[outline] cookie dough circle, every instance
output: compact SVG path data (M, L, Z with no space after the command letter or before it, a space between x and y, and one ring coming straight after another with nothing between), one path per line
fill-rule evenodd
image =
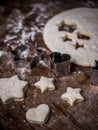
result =
M95 60L98 60L98 9L84 8L76 8L74 9L68 10L56 15L48 21L44 29L43 36L45 43L50 50L54 52L58 52L70 54L71 56L71 62L77 64L77 65L86 66L91 66L91 67L95 65ZM71 25L72 24L74 23L75 24L77 28L72 32L64 31L66 30L60 31L58 29L58 25L63 21L64 21ZM79 33L82 34L89 36L90 39L78 38L78 35ZM62 37L67 36L71 37L71 41L69 40L64 42L62 38ZM78 41L79 43L79 44L83 43L83 47L78 47L76 50L76 45Z

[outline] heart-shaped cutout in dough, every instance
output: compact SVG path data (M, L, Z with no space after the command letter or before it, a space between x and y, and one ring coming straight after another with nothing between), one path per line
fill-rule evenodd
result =
M47 121L49 116L50 110L49 106L46 104L40 104L37 108L33 108L29 109L26 113L26 118L28 121L28 122L36 124L45 124Z

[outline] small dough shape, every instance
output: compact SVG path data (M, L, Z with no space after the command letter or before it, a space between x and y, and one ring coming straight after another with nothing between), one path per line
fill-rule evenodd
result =
M49 106L46 104L40 104L37 108L33 108L29 109L26 113L26 118L28 122L36 124L45 124L47 121L49 116L50 110Z
M84 97L80 94L81 89L79 88L74 88L68 87L67 90L67 92L61 95L61 99L65 100L72 106L76 103L84 101Z
M14 101L19 101L23 100L23 95L24 97L23 90L27 85L29 83L27 81L23 81L19 79L17 75L15 75L10 78L1 78L0 81L0 98L1 98L3 103L7 103L6 102L11 100L12 99L16 100Z
M54 78L49 78L42 76L39 81L34 84L34 86L39 87L37 88L41 89L41 93L43 93L47 91L48 89L50 91L55 90L55 85L53 84Z

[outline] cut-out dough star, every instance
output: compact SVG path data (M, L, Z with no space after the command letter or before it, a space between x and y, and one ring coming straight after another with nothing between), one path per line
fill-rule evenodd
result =
M24 97L23 90L27 85L29 83L27 81L23 81L19 80L20 79L16 76L18 75L15 75L10 78L4 78L0 79L0 98L1 98L3 103L5 103L10 100L13 99L16 101L20 101L23 100L23 95Z
M61 95L61 99L65 100L72 106L76 103L84 101L84 97L80 94L81 89L79 88L74 88L68 87L67 90L67 92Z
M72 41L72 35L66 35L62 37L62 38L64 42L68 41Z
M61 22L61 23L56 26L58 26L58 30L61 31L66 31L71 33L75 31L77 28L76 24L72 23L68 23L64 21Z
M53 78L49 78L42 76L39 81L34 84L34 85L40 89L41 89L42 94L43 93L48 90L50 91L55 89L55 85L53 83L54 79Z
M76 42L75 49L77 49L81 47L84 48L84 43L79 41L80 42Z
M79 39L89 40L90 38L90 36L86 34L83 34L79 32L78 31L77 35Z

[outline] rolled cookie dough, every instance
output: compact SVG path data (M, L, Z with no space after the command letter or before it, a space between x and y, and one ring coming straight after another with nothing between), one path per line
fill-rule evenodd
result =
M61 12L63 13L58 14L49 20L46 25L44 29L43 37L46 44L49 49L54 52L56 51L57 52L66 53L71 55L71 62L82 66L91 66L91 67L95 65L95 60L97 60L98 58L98 9L84 8L76 8L67 11ZM64 24L66 25L63 25Z

